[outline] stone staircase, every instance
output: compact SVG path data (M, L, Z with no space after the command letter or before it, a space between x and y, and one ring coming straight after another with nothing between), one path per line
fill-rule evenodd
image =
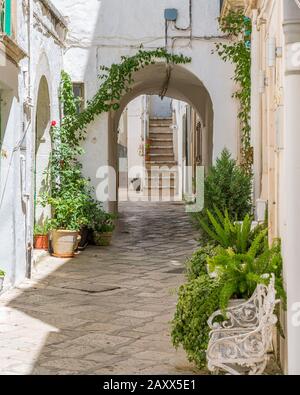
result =
M161 198L167 199L169 196L172 200L177 192L177 179L178 175L177 166L177 162L175 161L173 139L172 118L151 118L150 121L149 131L150 147L150 154L148 159L145 164L146 168L145 193L148 197Z

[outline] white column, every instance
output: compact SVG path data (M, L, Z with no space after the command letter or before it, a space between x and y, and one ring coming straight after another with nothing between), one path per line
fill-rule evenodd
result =
M288 301L287 322L288 364L288 374L300 374L300 323L297 322L296 307L299 315L300 289L300 243L299 237L300 215L300 138L299 115L300 91L300 62L294 62L297 58L295 51L295 42L300 41L300 11L293 0L284 0L284 7L285 16L284 29L286 45L285 51L286 53L286 59L285 82L284 86L285 92L285 104L284 108L285 114L285 148L283 158L283 174L282 179L285 192L284 216L285 220L282 226L282 235L284 267Z

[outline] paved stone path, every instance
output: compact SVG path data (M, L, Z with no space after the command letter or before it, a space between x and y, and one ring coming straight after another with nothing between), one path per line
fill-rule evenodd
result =
M0 373L5 374L172 374L194 373L193 366L188 363L183 351L175 351L171 344L169 333L169 322L173 315L176 302L175 290L185 280L182 271L184 260L190 255L197 245L195 240L196 236L182 205L174 203L138 203L122 203L119 225L111 247L91 247L71 260L62 260L51 257L42 260L34 271L32 280L27 280L19 287L9 291L0 297Z

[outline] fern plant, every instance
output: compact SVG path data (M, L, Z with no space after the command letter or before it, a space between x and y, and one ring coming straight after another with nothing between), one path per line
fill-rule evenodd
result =
M277 241L270 249L267 243L266 229L257 235L251 244L249 250L245 253L237 253L231 248L220 248L218 254L208 259L208 262L210 270L216 272L218 276L224 279L224 285L220 291L220 308L225 310L228 305L229 301L232 297L243 298L250 298L258 284L264 284L268 285L269 279L264 275L274 273L275 275L275 286L277 294L283 301L285 306L286 295L284 289L282 278L282 259L280 249L280 245ZM264 251L259 253L262 241L264 244Z
M241 222L232 221L227 210L223 213L216 207L214 209L214 215L211 210L206 210L207 216L207 220L200 218L198 220L201 227L208 236L212 242L221 246L224 248L233 248L234 251L238 253L245 253L250 247L252 242L261 231L267 232L265 225L261 225L256 228L252 229L252 217L248 213ZM260 247L258 253L262 251L263 244L261 239Z

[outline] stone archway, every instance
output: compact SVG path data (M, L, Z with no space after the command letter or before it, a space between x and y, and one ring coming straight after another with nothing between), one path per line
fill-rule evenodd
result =
M167 65L164 63L156 63L142 69L135 73L134 78L134 82L130 91L123 96L120 103L120 108L117 112L109 114L108 129L108 163L113 169L118 169L117 134L120 119L123 111L132 100L141 95L165 95L171 98L183 101L191 105L197 113L201 122L202 131L203 159L203 165L209 166L212 162L213 150L213 120L214 116L212 100L208 91L201 81L190 71L186 68L178 65ZM115 211L117 210L117 203L111 202L108 209Z
M48 83L46 77L42 75L39 85L36 110L35 129L35 223L42 224L45 218L50 217L51 213L50 208L42 208L37 202L39 196L46 186L47 181L45 179L44 174L49 164L49 158L51 151L50 122L50 99Z

